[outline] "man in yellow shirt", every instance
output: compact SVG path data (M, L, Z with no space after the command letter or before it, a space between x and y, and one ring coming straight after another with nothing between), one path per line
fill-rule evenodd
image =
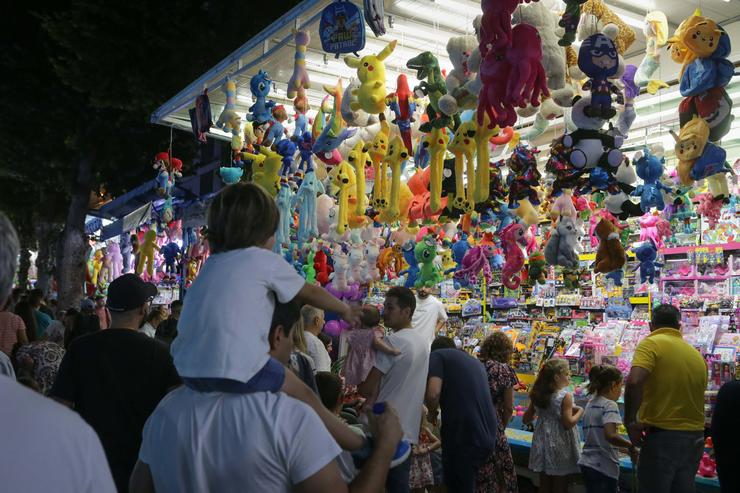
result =
M639 343L636 349L625 390L625 421L631 441L634 445L642 447L638 467L639 490L652 493L672 493L695 492L694 479L703 450L704 410L704 394L707 384L707 367L702 355L694 348L683 340L680 330L680 311L672 305L661 305L654 309L650 326L651 334Z

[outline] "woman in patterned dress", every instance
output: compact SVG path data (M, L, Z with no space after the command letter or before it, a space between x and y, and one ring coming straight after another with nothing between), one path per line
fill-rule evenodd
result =
M477 492L514 493L518 491L516 473L510 448L505 432L506 427L512 416L514 399L513 394L513 388L518 382L516 375L509 363L513 349L512 342L504 332L493 332L482 344L479 356L486 367L491 395L497 414L498 433L495 450L486 463L479 470L477 480Z

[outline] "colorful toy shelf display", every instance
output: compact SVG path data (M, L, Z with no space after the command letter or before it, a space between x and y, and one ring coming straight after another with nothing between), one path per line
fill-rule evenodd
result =
M203 209L218 187L253 181L273 197L281 215L274 249L302 275L347 302L380 304L389 286L429 287L445 302L450 317L445 332L472 354L491 331L504 330L515 344L514 364L522 397L542 362L555 356L568 359L577 397L592 364L610 363L628 372L635 346L648 332L651 309L657 303L673 303L682 310L684 337L706 357L710 379L705 408L709 420L717 387L738 375L740 288L740 225L737 176L740 166L740 132L733 104L740 94L740 82L730 40L740 29L713 17L718 10L694 11L677 20L655 9L637 16L601 0L580 2L460 1L349 1L306 0L157 110L151 120L187 131L203 146L223 141L225 152L215 166L220 184L199 197L200 214L191 214L177 195L184 180L176 144L154 156L157 201L149 220L130 223L119 237L91 245L89 287L102 292L116 274L132 271L169 289L170 299L186 291L209 252ZM421 3L439 15L426 22L424 10Z

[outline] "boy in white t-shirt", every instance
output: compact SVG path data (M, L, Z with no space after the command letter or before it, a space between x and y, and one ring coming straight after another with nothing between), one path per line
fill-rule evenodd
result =
M309 284L280 256L272 252L279 216L275 201L255 183L240 183L225 187L209 207L207 237L212 252L187 293L178 325L178 334L171 346L174 363L185 385L199 392L227 392L240 394L267 391L281 391L308 404L315 410L339 445L349 451L362 447L363 440L323 407L317 396L295 375L269 356L269 330L276 299L285 304L294 299L319 308L337 313L345 320L354 324L359 322L361 307L354 308L340 301L319 286Z

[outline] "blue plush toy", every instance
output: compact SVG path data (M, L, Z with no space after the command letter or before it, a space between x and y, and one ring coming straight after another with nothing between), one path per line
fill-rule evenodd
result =
M243 168L237 167L220 167L219 173L224 183L228 185L233 184L239 182L244 172Z
M356 133L357 129L350 129L342 127L341 104L342 87L340 82L335 86L324 86L325 91L334 97L334 107L329 122L323 129L313 145L313 150L314 154L330 153L337 148L347 139L352 137Z
M665 208L665 204L661 190L671 194L671 189L667 187L660 182L664 169L664 158L659 159L646 148L644 155L636 159L635 164L636 174L645 182L635 189L631 195L640 197L640 206L643 212L648 212L652 206L661 211Z
M313 170L313 139L312 135L310 131L306 131L298 136L294 137L295 143L296 141L301 161L298 166L298 169L308 172Z
M496 210L493 210L493 214L494 218L498 223L496 230L497 233L500 233L506 227L514 222L514 217L506 203L501 202L498 205Z
M181 253L180 248L176 243L170 242L160 248L160 254L164 257L165 265L165 272L168 274L176 274L176 268L175 264L177 260L178 255Z
M278 227L275 238L276 240L276 244L288 245L290 242L290 228L293 217L291 209L291 205L292 193L290 187L287 182L283 182L277 195L276 201L279 212L279 220Z
M734 64L726 58L731 54L731 45L730 38L721 26L716 27L721 31L715 51L709 56L705 58L698 58L686 66L680 80L680 94L685 97L699 95L718 87L725 87L730 81L734 74Z
M414 288L420 272L420 269L415 254L415 249L416 243L412 240L410 240L402 246L403 257L409 266L408 269L402 270L398 275L399 277L405 274L407 275L404 285L407 288Z
M269 77L268 73L263 70L260 70L250 81L250 89L255 102L249 109L249 113L247 116L247 121L252 121L259 125L272 120L272 115L271 110L276 102L266 99L273 81Z
M295 120L295 127L293 137L298 137L304 135L308 130L308 118L305 113L297 113Z
M275 145L276 152L282 156L282 167L279 175L286 178L290 173L293 162L293 158L296 152L297 148L296 144L292 141L288 139L282 139Z
M614 286L622 286L623 282L623 273L624 275L623 269L620 269L610 272L605 275L605 278L610 279L613 281Z
M640 277L641 283L650 282L648 283L653 284L655 280L655 275L658 267L662 267L663 264L655 262L657 255L657 250L652 241L647 241L634 250L635 256L640 263L634 270L640 269Z
M616 115L616 110L612 105L612 94L617 94L617 104L624 104L624 99L622 93L609 79L617 74L620 63L619 56L614 41L603 33L598 33L590 36L583 41L579 50L578 59L578 66L589 79L583 87L584 90L591 90L591 102L584 112L588 117L598 117L609 119Z
M299 225L297 235L298 241L301 245L309 242L311 238L317 237L319 232L318 228L316 207L317 201L317 195L325 193L323 185L316 176L313 170L306 172L303 180L294 197L293 196L292 207L299 209Z

